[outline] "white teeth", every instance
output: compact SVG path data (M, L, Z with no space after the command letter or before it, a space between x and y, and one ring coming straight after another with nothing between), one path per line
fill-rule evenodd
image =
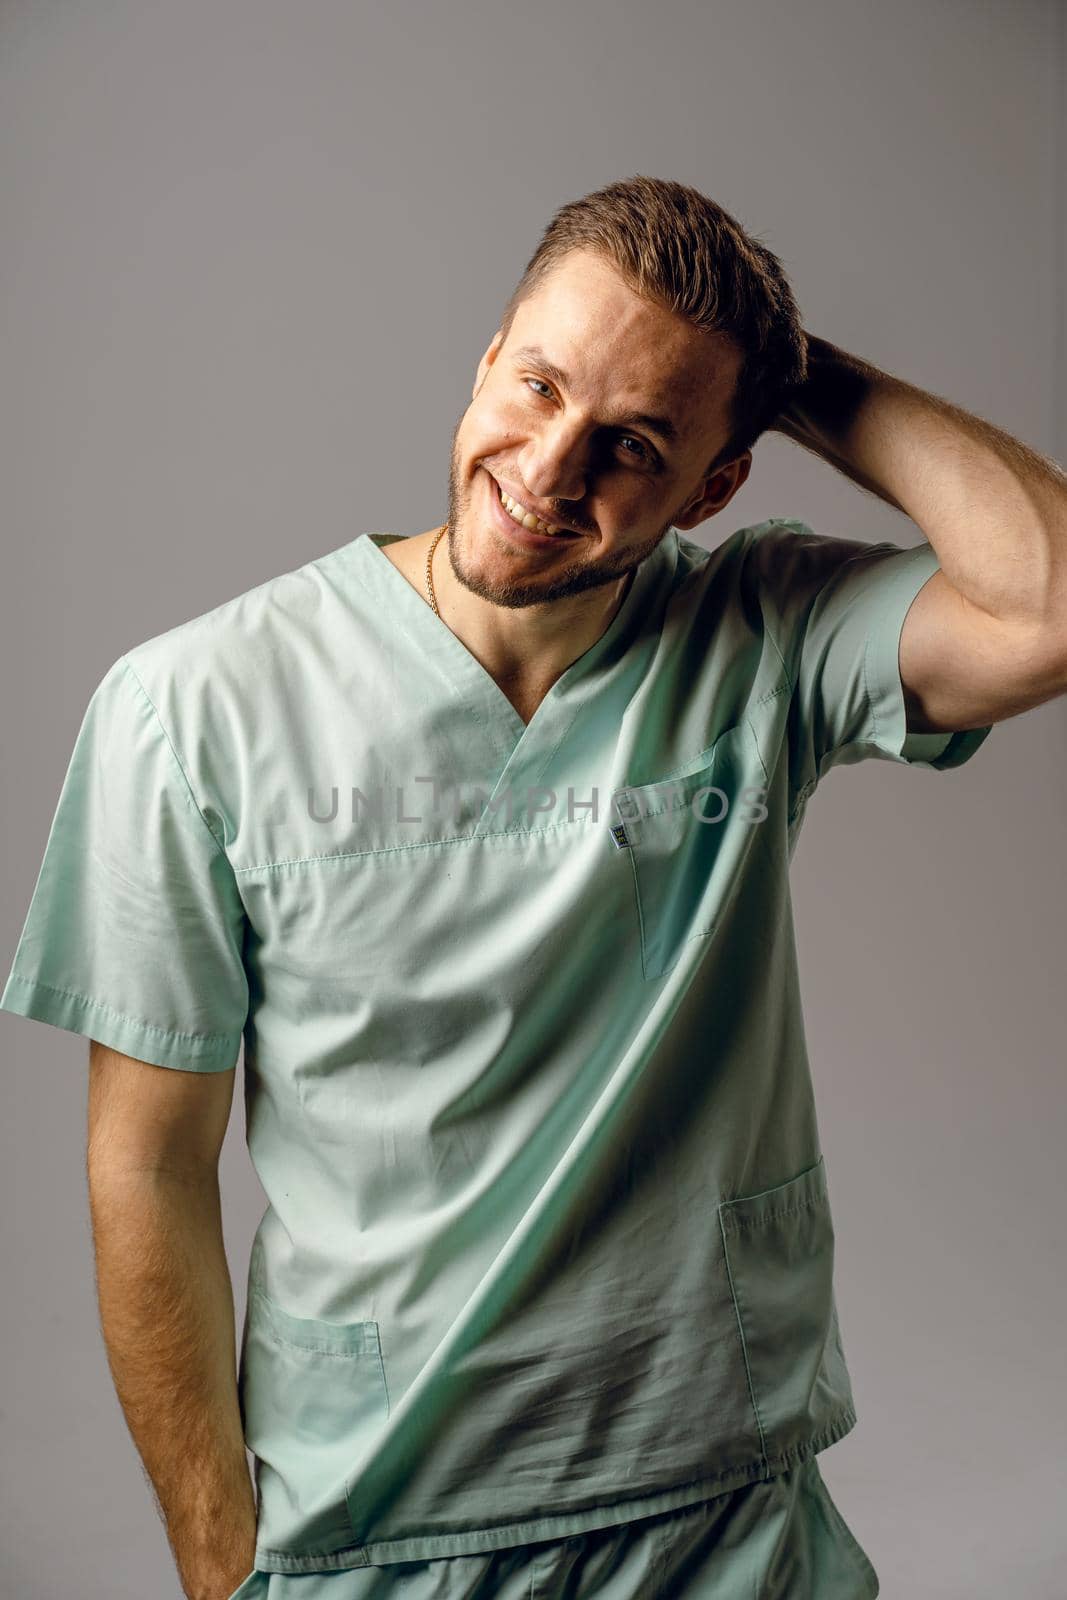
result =
M512 519L530 531L552 535L560 535L566 531L552 525L548 524L529 513L509 496L497 485L500 499Z

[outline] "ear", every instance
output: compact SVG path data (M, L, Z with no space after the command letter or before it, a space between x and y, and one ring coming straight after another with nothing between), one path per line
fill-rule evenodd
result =
M673 525L682 530L687 531L722 510L748 478L752 460L751 450L746 450L736 458L720 467L714 474L704 479L697 491L679 512L671 520Z
M480 361L477 370L475 384L472 393L472 399L476 396L484 382L490 368L494 362L504 339L503 331L498 329Z

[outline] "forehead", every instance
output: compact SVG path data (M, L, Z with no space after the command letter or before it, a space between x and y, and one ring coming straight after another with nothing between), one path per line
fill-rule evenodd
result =
M517 309L502 354L536 345L553 365L566 374L574 397L612 410L639 409L672 417L681 439L725 420L742 355L731 340L696 329L666 308L635 293L612 264L593 251L581 250L567 255Z

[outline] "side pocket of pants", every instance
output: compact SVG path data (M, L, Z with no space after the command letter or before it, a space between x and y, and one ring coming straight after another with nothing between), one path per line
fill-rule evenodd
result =
M813 1457L807 1465L811 1487L829 1522L853 1557L866 1584L869 1600L875 1600L880 1593L880 1581L873 1565L858 1541L832 1497L819 1468L817 1457Z

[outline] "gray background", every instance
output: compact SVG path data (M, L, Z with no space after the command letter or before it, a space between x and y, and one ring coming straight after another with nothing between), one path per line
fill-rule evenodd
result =
M782 256L809 329L988 418L1060 462L1067 454L1064 312L1064 13L1052 3L681 3L302 3L6 3L0 7L0 470L4 484L3 715L4 760L3 969L9 968L75 735L92 688L122 650L372 529L418 533L444 518L449 440L499 310L554 208L603 183L638 172L695 183ZM1062 699L999 725L967 768L940 774L873 762L831 773L810 806L793 873L809 1041L837 1231L837 1301L860 1414L859 1428L819 1460L832 1493L880 1573L884 1597L1051 1599L1063 1591L1065 1468L1063 1176L1067 710ZM4 1014L3 1592L24 1600L177 1600L178 1582L109 1378L96 1317L84 1180L85 1039ZM830 534L915 544L916 526L780 436L759 443L750 480L722 515L693 535L710 547L742 524L793 515ZM248 1243L264 1202L245 1153L239 1079L223 1165L227 1235L240 1315Z

